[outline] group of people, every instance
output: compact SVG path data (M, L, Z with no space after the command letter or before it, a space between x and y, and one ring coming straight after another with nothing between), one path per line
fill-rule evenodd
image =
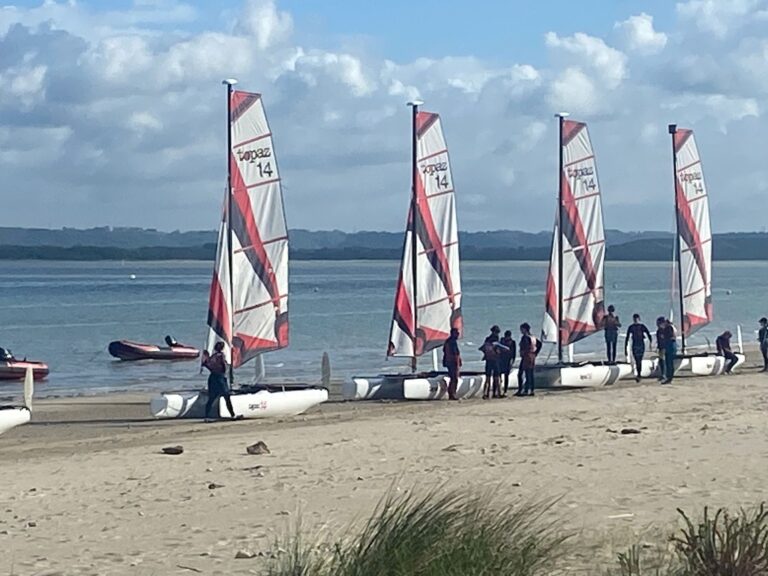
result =
M482 399L497 398L506 398L509 390L509 374L519 352L520 361L517 378L517 389L515 396L533 396L535 392L535 380L534 373L536 358L542 347L542 342L531 334L531 326L527 323L522 323L519 328L521 336L518 346L512 335L512 331L508 330L500 337L501 330L498 325L492 326L480 349L485 366L485 379ZM457 389L462 361L458 343L459 331L454 328L443 346L443 366L447 369L449 377L448 394L450 400L458 400Z

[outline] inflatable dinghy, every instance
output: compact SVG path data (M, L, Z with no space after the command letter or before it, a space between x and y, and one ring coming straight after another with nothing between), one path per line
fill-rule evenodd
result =
M293 416L303 413L310 408L328 400L328 392L326 388L311 386L297 386L293 387L283 386L251 386L231 391L231 400L236 416L248 419L254 419ZM156 418L204 418L208 396L205 390L168 391L150 400L150 413ZM217 405L213 407L211 417L230 418L224 398L220 398Z
M199 357L200 351L192 347L177 343L171 339L172 345L161 347L156 345L141 343L125 340L114 341L109 344L108 351L112 356L124 361L147 360L192 360ZM168 336L165 341L168 342Z
M19 381L24 379L28 368L32 369L33 376L34 380L41 380L46 378L49 373L49 369L48 365L42 362L11 359L9 360L0 360L0 380L10 380Z

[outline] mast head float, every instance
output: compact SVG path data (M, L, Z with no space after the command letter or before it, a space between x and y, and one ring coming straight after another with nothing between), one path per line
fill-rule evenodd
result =
M415 100L407 102L407 106L416 107L420 106L424 104L424 101L417 99L415 99Z
M229 78L222 80L222 84L224 85L231 86L229 87L236 85L238 82L238 80L234 78Z

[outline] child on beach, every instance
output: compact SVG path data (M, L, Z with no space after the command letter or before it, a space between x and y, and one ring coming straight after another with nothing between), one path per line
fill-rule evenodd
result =
M764 366L761 372L768 372L768 318L762 317L759 321L760 327L758 334L758 339L764 362Z
M237 419L231 402L229 389L226 374L228 366L226 359L223 352L224 348L224 342L220 342L215 343L213 355L209 354L207 350L203 351L201 366L207 368L210 372L207 383L208 387L208 399L205 410L205 421L210 423L210 411L214 404L220 397L224 397L227 408L233 420Z
M530 326L527 322L520 325L520 330L522 335L519 346L520 354L520 362L518 372L518 389L515 395L517 396L534 395L535 384L534 380L535 360L542 347L542 342L530 334Z
M503 392L500 397L504 398L507 396L509 381L509 374L516 357L516 343L512 336L512 332L508 329L501 340L501 344L505 347L501 351L500 365L501 377L503 380Z

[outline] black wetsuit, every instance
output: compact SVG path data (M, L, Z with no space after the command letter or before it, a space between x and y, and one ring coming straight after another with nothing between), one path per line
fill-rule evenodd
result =
M768 371L768 327L760 327L758 334L758 338L760 345L760 349L763 357L764 363L764 371Z
M738 357L732 352L730 344L730 337L723 335L717 336L716 342L717 352L726 358L727 363L725 367L725 373L730 374L733 368L738 362Z
M216 352L208 358L203 360L203 364L210 372L208 379L208 400L206 404L205 417L208 420L212 406L220 397L224 397L227 408L230 413L232 418L235 418L235 413L231 401L229 389L226 376L227 366L223 353Z
M641 323L633 323L628 327L625 341L631 339L631 345L632 355L634 359L637 376L639 378L641 377L642 363L645 350L644 340L647 335L650 343L652 343L652 337L646 325Z
M508 391L509 381L509 375L512 365L516 358L516 341L511 337L503 337L500 342L505 348L501 349L500 360L500 369L503 380L503 393L506 395Z
M606 346L607 359L610 364L616 362L616 353L619 329L621 326L618 316L610 314L604 318L604 331Z

